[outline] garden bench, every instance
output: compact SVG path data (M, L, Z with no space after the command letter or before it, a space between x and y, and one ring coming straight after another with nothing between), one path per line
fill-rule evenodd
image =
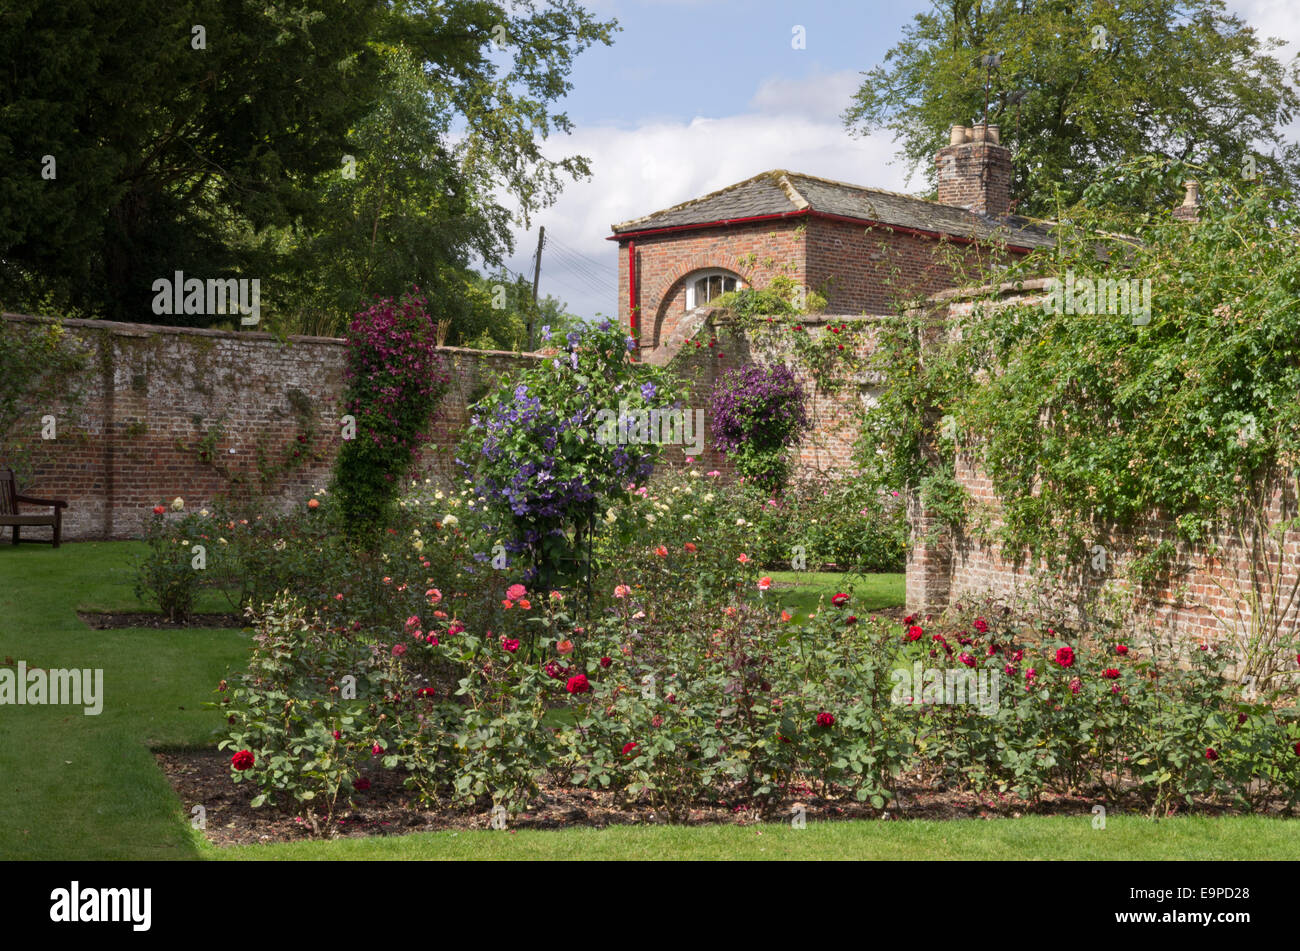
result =
M0 469L0 528L12 525L13 535L12 544L17 545L20 540L20 530L22 526L50 526L53 532L52 539L53 547L57 548L60 543L61 527L61 511L69 504L64 500L48 500L17 494L14 472L10 469ZM19 503L52 507L52 514L29 515L20 514Z

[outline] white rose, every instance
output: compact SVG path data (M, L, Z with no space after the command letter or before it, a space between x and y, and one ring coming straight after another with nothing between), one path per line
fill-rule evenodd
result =
M458 518L451 514L447 514L442 520L443 527L455 527L458 523Z

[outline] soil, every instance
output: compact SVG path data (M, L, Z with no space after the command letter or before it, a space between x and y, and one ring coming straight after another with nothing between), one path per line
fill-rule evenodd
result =
M243 629L247 622L243 616L233 613L211 613L195 614L187 621L174 623L161 614L146 612L105 612L77 611L77 616L93 630L127 628L174 629L209 628Z
M232 782L228 753L210 749L155 752L155 757L184 804L187 815L196 803L204 805L207 839L219 846L282 842L324 837L359 837L428 831L488 829L490 808L459 809L421 804L414 792L404 787L402 773L380 769L369 774L370 789L352 793L351 804L341 795L332 821L320 816L305 817L290 809L267 806L255 809L249 804L258 791L253 784ZM801 787L773 814L779 821L790 817L797 804L805 807L807 820L873 819L987 819L1028 815L1074 815L1089 821L1097 797L1045 795L1035 804L1010 796L902 787L898 799L883 811L852 800L827 800ZM602 828L612 825L664 825L670 820L647 804L626 804L618 793L595 791L546 781L531 808L508 819L510 829ZM701 802L691 809L686 825L730 824L751 825L765 820L754 809ZM1111 815L1143 810L1137 802L1108 806ZM1198 804L1198 811L1207 814L1229 811L1213 804Z

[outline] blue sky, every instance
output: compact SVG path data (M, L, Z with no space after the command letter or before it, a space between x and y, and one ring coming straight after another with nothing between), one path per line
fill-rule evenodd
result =
M561 105L575 124L572 136L554 136L544 145L548 155L582 154L592 159L593 179L568 184L558 202L535 217L530 230L516 229L516 252L507 265L530 278L538 224L548 229L539 290L564 300L582 317L616 314L616 244L606 240L611 224L647 214L776 167L893 190L920 191L925 183L895 159L896 147L887 134L851 137L839 118L860 81L859 73L879 63L915 14L931 6L927 0L836 2L773 0L586 0L585 5L603 18L616 18L622 28L611 47L592 48L579 58L571 76L575 88ZM1290 40L1289 55L1300 49L1300 30L1289 0L1230 0L1228 6L1263 33ZM804 27L805 49L791 47L795 26Z

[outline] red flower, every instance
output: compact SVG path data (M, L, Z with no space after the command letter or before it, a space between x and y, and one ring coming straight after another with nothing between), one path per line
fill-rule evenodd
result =
M518 639L505 638L503 635L502 640L502 647L506 652L513 653L519 649L520 643Z
M958 660L966 666L974 668L976 664L975 658L970 654L966 652L962 652L958 657Z
M849 599L849 595L841 592L834 595L831 600L833 605L838 607L844 605Z
M1064 668L1068 668L1072 666L1074 662L1074 654L1072 648L1067 645L1058 649L1055 655L1055 660L1057 664Z
M923 636L923 630L920 626L912 625L907 629L907 637L909 641L915 641L919 639Z
M1108 668L1103 671L1102 676L1107 679L1117 679L1120 675L1120 670L1113 668Z
M818 726L829 728L833 726L835 722L835 718L831 713L823 711L818 714L816 718L816 722Z
M668 551L666 547L662 545L655 547L654 552L658 557L667 557Z
M360 777L352 781L353 788L358 791L365 791L371 788L370 780L364 777Z
M153 512L157 515L163 515L166 511L166 507L159 505L154 507Z
M1077 694L1081 691L1082 684L1080 679L1076 677L1071 680L1069 684L1069 688L1073 694Z
M1121 655L1125 655L1129 652L1129 648L1126 645L1120 644L1115 646L1115 650L1117 654Z
M1207 748L1205 752L1205 758L1210 761L1216 761L1219 757L1217 751L1212 748Z
M416 696L421 697L431 697L437 694L434 687L425 686L427 687L422 687L416 690Z
M1297 742L1293 748L1296 755L1300 757L1300 742Z
M603 656L600 660L600 667L608 669L612 663L612 658L608 656Z
M975 620L973 625L976 631L980 633L986 633L988 629L988 624L981 616Z
M579 694L588 692L590 688L586 676L581 673L570 678L566 684L566 690L572 694Z
M693 553L697 551L697 547L692 543L688 542L683 545L685 551Z
M371 751L373 756L379 756L383 752L383 748L377 742L372 745Z
M857 620L856 616L851 615L846 618L845 623L848 624L856 624Z
M340 740L341 736L340 731L334 730L332 734L335 740Z
M232 756L231 762L234 769L243 771L253 767L255 760L254 754L248 750L240 750Z
M629 756L633 754L633 752L639 745L635 742L627 742L622 748L622 752L624 756Z

